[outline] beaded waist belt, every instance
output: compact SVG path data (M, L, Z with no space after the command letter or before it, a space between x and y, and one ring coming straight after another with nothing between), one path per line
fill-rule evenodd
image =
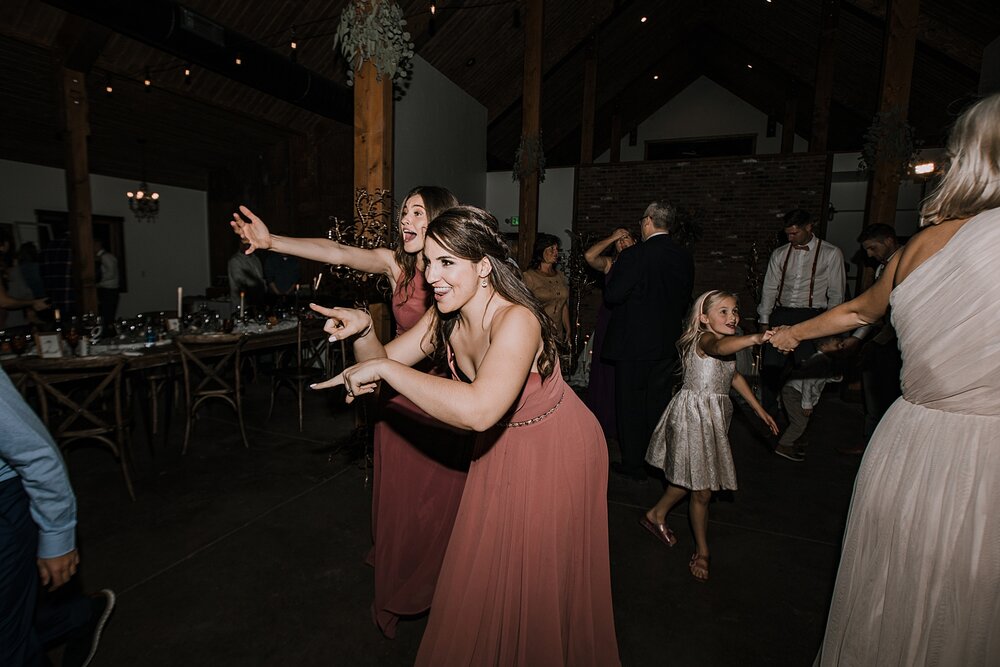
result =
M531 425L539 422L553 414L560 406L565 397L565 388L558 402L551 408L544 413L533 418L521 421L498 422L498 426L506 428L513 428Z

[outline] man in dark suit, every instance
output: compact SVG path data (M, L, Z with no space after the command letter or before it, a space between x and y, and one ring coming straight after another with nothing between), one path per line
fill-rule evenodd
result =
M614 364L618 439L622 454L622 462L611 467L617 473L639 481L646 478L644 459L651 435L670 398L677 354L675 344L682 330L682 321L691 299L694 269L692 256L671 238L671 232L677 230L677 213L674 206L666 202L653 202L648 206L640 223L642 243L621 252L605 290L605 303L612 309L603 349L602 359Z

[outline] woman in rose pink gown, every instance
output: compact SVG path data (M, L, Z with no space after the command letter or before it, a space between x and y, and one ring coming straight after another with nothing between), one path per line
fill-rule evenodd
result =
M560 377L553 326L524 284L492 215L474 207L458 207L442 213L429 225L425 247L427 280L433 287L438 308L430 310L416 326L383 348L371 333L368 315L347 309L316 309L331 317L328 331L359 335L354 344L357 356L365 360L316 388L343 384L350 398L373 391L382 380L441 422L478 433L464 493L443 565L416 664L438 667L466 665L573 665L612 666L620 664L612 610L608 546L607 485L608 461L605 441L598 421ZM410 367L428 356L449 362L453 378L436 377Z
M373 547L365 560L374 567L373 620L387 637L394 638L399 618L424 613L430 606L440 568L462 494L472 444L468 435L433 420L407 399L389 390L384 397L374 431L372 523ZM399 221L400 242L394 250L353 248L325 239L297 239L270 234L263 222L244 207L240 209L247 220L234 213L233 228L250 246L250 250L266 249L385 276L393 289L391 304L398 336L415 325L433 303L433 292L424 280L422 251L427 224L440 212L457 204L457 198L443 187L421 186L410 191L403 200ZM434 372L432 363L425 363L421 369Z

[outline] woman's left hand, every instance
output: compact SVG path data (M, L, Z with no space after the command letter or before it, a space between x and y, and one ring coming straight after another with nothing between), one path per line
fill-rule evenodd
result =
M350 403L359 396L372 393L376 390L378 381L382 380L382 364L387 361L384 357L361 362L348 368L336 376L328 380L310 385L311 389L318 390L343 385L347 394L346 402Z

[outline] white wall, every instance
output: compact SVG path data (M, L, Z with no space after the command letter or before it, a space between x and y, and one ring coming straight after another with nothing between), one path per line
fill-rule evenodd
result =
M155 223L138 223L129 209L125 192L136 188L138 182L91 174L91 189L94 214L124 217L125 248L128 273L128 292L121 294L119 313L127 315L150 310L171 309L176 306L176 287L183 287L186 295L203 294L210 281L207 224L207 195L203 191L153 184L149 185L161 194L160 215ZM0 222L35 222L35 209L63 211L67 209L64 170L0 159Z
M486 199L486 139L487 109L419 57L415 57L411 83L405 95L395 105L394 148L394 194L397 200L414 187L420 185L438 185L451 189L462 203L483 206Z
M782 126L778 122L774 138L766 137L767 115L703 75L682 91L638 126L636 146L629 146L629 139L627 135L622 138L620 161L640 161L644 159L645 144L646 140L655 140L753 134L757 135L756 150L758 154L780 153ZM807 151L808 142L796 134L794 146L794 152ZM605 151L594 162L605 162L609 161L610 151Z
M539 198L538 231L552 234L562 238L564 251L569 249L571 239L565 230L572 229L575 179L575 168L554 168L545 170L545 182L540 183ZM505 220L518 215L519 183L512 180L512 172L488 172L486 180L486 208L498 218L502 232L516 232L517 228L508 224Z

